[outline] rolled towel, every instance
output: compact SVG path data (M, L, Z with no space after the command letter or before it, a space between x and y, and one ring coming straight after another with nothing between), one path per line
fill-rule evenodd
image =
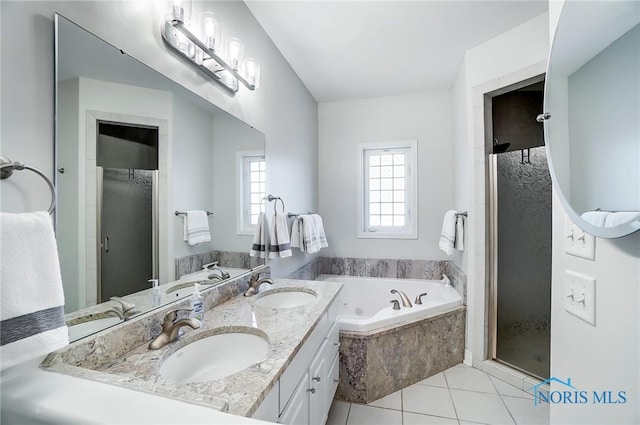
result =
M256 229L253 240L252 245L250 252L250 256L255 257L263 258L263 259L267 258L269 243L269 233L267 219L265 213L261 212L258 218Z
M282 213L276 213L271 228L270 235L269 254L269 258L275 259L276 258L285 258L292 255L289 232L288 231L288 219L286 214Z
M439 243L439 248L444 251L447 255L451 255L454 251L454 247L456 231L456 214L459 213L455 210L450 210L445 213L443 221L442 229L440 238Z
M608 216L612 212L606 211L588 211L581 215L582 219L591 224L600 227L604 227Z
M208 216L206 211L198 210L191 210L186 212L184 219L184 240L191 246L211 241L211 236L209 230Z
M69 344L68 331L64 317L64 296L57 248L50 214L43 212L17 214L0 213L0 225L2 261L0 265L1 306L0 315L0 368L10 367L38 356L42 356Z
M615 227L619 225L627 223L640 218L640 212L634 211L628 211L623 212L613 212L609 214L606 218L605 223L605 227Z

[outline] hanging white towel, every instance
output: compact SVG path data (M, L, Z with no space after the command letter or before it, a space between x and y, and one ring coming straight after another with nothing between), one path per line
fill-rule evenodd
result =
M267 219L265 213L261 212L259 215L250 252L250 256L255 257L263 258L267 258L267 251L269 244L269 233Z
M463 251L464 249L464 227L465 219L462 214L458 214L456 217L455 236L454 247L456 250Z
M206 211L198 210L191 210L186 212L184 219L184 240L191 246L211 241L211 236L209 230L209 226L208 217Z
M443 222L441 234L439 242L439 248L444 251L447 255L451 255L453 253L455 240L456 226L456 215L458 212L454 210L450 210L445 213Z
M581 217L586 221L592 225L600 227L604 227L607 217L612 213L608 211L589 211L582 214Z
M287 215L283 213L276 213L271 228L270 235L269 254L269 258L275 259L276 258L285 258L293 255L292 254L288 228L288 222Z
M68 331L64 317L64 296L57 248L50 214L43 212L17 214L0 213L0 224L2 261L0 265L1 306L0 315L0 348L1 368L9 367L38 356L42 356L69 344Z
M302 229L303 222L301 216L297 216L295 220L292 225L291 238L291 247L298 247L303 253L305 250L304 237L304 233Z
M314 221L316 233L316 237L319 243L321 248L324 248L328 247L328 243L326 237L322 219L320 215L316 214L311 215Z

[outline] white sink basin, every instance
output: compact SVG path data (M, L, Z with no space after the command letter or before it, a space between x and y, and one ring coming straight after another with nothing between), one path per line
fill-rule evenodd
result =
M291 308L311 303L317 301L317 293L311 290L299 288L280 288L275 290L271 290L258 295L259 298L256 300L256 304L264 307L273 308Z
M186 383L203 382L219 379L229 376L266 359L269 345L266 335L262 336L251 333L239 332L225 332L206 337L190 343L169 356L161 365L159 371L161 376L168 380L174 381L182 384Z
M119 323L123 321L117 317L105 317L98 319L89 321L81 323L71 326L70 325L68 329L69 337L70 341L74 341L97 332Z

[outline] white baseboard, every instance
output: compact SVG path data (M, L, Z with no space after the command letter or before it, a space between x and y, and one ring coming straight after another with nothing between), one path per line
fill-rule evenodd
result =
M469 366L472 366L472 352L466 349L464 351L464 356L463 363Z

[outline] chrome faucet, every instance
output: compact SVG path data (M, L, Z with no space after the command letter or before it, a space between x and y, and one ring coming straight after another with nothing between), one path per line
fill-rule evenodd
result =
M162 326L162 331L158 336L153 339L149 345L149 350L155 350L161 348L177 339L179 335L179 331L181 327L186 326L196 329L200 327L201 325L200 321L194 318L184 318L176 321L178 311L192 311L192 308L177 308L171 310L166 313Z
M202 268L204 270L208 270L214 272L214 271L218 271L219 272L219 276L222 280L230 278L230 274L221 268L219 267L218 262L213 262L203 265ZM208 279L212 279L212 276L216 276L213 274L208 277Z
M120 304L107 309L105 312L111 312L115 313L120 319L127 320L134 315L138 313L135 304L132 303L121 297L114 296L109 299L115 301Z
M391 289L391 294L398 294L400 297L402 301L403 307L409 308L413 307L409 299L406 294L402 291L399 291L395 289Z
M259 291L260 286L264 283L268 283L272 285L275 283L271 278L259 278L259 273L252 276L249 284L249 288L245 291L244 296L251 296L257 294Z

